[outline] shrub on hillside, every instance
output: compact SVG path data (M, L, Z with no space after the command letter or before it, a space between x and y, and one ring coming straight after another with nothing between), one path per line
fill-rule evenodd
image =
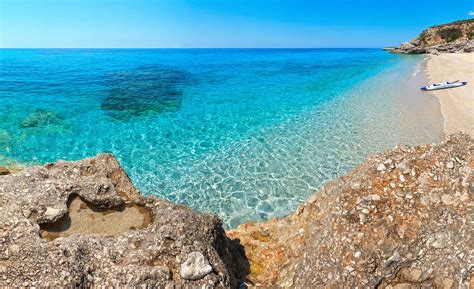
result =
M458 28L446 28L442 29L437 32L439 36L447 42L447 43L452 42L462 37L462 31Z

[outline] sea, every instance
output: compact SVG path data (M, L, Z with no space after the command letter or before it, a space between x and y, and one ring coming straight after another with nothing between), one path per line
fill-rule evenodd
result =
M61 160L77 160L103 153L113 153L140 192L184 204L196 210L216 214L222 218L226 228L233 228L244 222L265 220L289 214L324 183L347 173L370 155L401 143L411 145L436 142L443 138L443 120L437 98L418 90L426 81L423 56L390 54L380 49L1 49L0 54L0 165L34 165Z

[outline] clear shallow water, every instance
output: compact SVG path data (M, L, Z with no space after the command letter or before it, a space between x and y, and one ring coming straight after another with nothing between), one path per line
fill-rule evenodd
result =
M436 99L419 93L413 86L422 81L420 57L405 57L367 49L241 50L0 50L0 166L11 162L42 163L62 159L73 160L89 157L101 152L113 152L127 171L137 188L145 194L155 194L200 210L219 214L230 227L249 220L260 220L287 214L324 182L343 174L359 163L369 154L399 143L415 144L437 141L442 137L441 119Z

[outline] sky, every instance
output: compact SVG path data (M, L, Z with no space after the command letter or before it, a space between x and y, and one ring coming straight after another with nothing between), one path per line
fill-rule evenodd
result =
M61 0L0 0L0 47L5 48L206 48L252 48L256 47L275 48L289 48L380 47L397 45L412 38L429 26L474 17L474 0L466 0L281 0Z

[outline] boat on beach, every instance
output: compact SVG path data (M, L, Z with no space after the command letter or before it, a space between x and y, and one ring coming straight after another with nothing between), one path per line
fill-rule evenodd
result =
M457 81L450 82L434 83L430 85L419 88L424 91L428 91L442 89L452 88L462 86L467 84L467 82L463 81L455 80Z

